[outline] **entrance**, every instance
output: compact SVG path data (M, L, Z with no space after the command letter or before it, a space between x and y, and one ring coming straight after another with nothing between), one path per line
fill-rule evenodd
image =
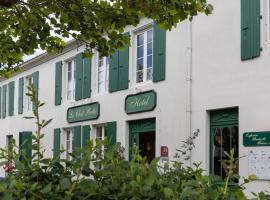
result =
M134 147L136 147L138 150L141 156L146 158L147 162L150 163L155 157L155 149L156 147L155 142L156 138L155 133L155 119L144 119L146 120L141 120L133 121L129 122L129 152L130 150L129 158L132 160Z
M229 153L231 149L234 149L234 157L238 159L239 153L239 143L238 136L239 138L238 129L238 109L225 109L223 110L219 110L210 112L210 168L210 172L223 178L227 177L226 176L227 170L226 166L222 165L222 161L228 159L225 154L225 151ZM238 162L236 168L238 174Z

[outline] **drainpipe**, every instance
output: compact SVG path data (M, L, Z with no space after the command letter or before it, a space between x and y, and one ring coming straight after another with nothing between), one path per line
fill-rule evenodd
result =
M186 79L187 90L186 101L186 132L190 137L192 134L192 92L192 64L193 66L192 59L192 21L188 21L187 24L187 60ZM190 152L190 166L192 166L193 161L192 156L192 152Z

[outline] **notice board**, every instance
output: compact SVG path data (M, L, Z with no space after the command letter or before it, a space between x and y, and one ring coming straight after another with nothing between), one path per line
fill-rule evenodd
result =
M250 150L248 158L249 176L251 176L255 179L260 180L270 180L270 151L264 150Z

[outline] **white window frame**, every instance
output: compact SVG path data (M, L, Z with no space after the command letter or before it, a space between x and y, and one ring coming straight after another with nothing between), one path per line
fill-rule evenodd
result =
M267 33L266 39L266 43L267 47L270 47L270 0L266 0L266 35Z
M25 94L30 92L28 88L29 85L30 87L33 83L33 77L31 74L30 76L26 76L25 79L25 87L24 91L26 91L24 95L23 93L25 101L25 111L32 111L33 109L33 102L31 101L31 97ZM28 81L31 80L31 82Z
M137 84L141 84L149 82L152 82L153 78L153 28L151 27L146 29L145 29L136 33L135 34L135 46L135 81L133 81ZM143 79L141 82L137 82L137 72L142 70L137 70L137 64L138 56L137 52L138 46L138 36L143 34L144 35L143 50L143 70L142 68L143 74ZM147 36L149 31L152 31L152 41L151 39L152 45L152 54L147 55L147 43L148 45ZM152 66L151 68L147 68L147 56L149 56L152 55ZM147 77L147 70L150 69L151 69L151 79L148 80Z
M71 101L75 100L75 72L76 74L75 69L75 63L74 59L70 59L65 62L65 73L66 81L65 79L66 91L66 99L67 101ZM71 80L69 83L69 64L71 64ZM70 90L69 88L71 85L72 89ZM70 95L72 96L69 96Z
M95 126L94 139L93 137L94 141L94 145L96 145L98 140L102 141L105 140L106 136L107 137L106 129L106 125L103 124ZM99 170L103 167L100 165L96 165L96 168L94 169ZM102 152L103 152L107 149L106 148L103 144L101 151ZM96 134L100 133L100 132L97 131L101 130L101 135L101 137Z
M98 59L97 70L97 93L100 94L106 93L108 92L109 84L109 58L107 57L100 57L99 55ZM103 78L101 81L99 74L102 73L103 73ZM103 65L101 67L100 62L102 60ZM99 86L102 84L102 87Z
M73 152L74 134L74 132L72 128L66 128L68 129L64 129L64 143L63 145L66 151L65 159L70 160L73 158L68 154L71 153ZM68 138L68 134L69 136L69 141ZM68 144L69 142L69 146Z

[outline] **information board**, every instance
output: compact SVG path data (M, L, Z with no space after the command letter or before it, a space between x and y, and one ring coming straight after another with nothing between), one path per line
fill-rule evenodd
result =
M270 180L270 151L262 150L251 150L248 157L249 177L250 175L253 179L262 180Z

